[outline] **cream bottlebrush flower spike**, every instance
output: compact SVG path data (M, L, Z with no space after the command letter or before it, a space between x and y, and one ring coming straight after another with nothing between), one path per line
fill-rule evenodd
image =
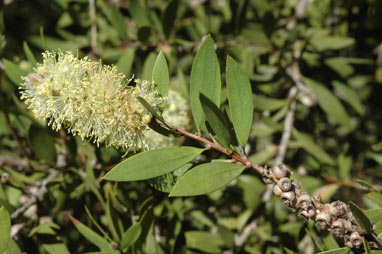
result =
M39 119L47 120L49 125L55 130L65 127L74 135L79 135L82 139L89 138L99 145L99 143L129 150L147 149L149 145L143 133L147 130L151 115L136 99L140 95L154 108L165 101L159 96L152 82L135 79L136 86L126 86L131 80L127 80L124 74L118 73L116 67L106 66L87 58L79 59L70 52L44 52L43 57L43 63L37 66L32 73L23 78L25 82L21 84L22 96L28 106Z

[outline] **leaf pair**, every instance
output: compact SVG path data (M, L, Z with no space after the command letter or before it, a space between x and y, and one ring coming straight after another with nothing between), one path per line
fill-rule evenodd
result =
M199 130L205 119L221 143L227 147L234 142L234 135L241 146L245 145L247 141L252 123L253 113L253 101L251 85L248 78L245 73L232 57L228 56L226 66L226 78L229 107L229 115L232 122L235 135L232 134L228 117L219 109L221 93L221 80L219 63L216 55L212 38L208 36L199 49L193 63L191 73L190 96L191 103L195 124Z
M130 181L150 179L156 177L161 176L179 169L204 151L206 149L202 149L183 146L185 147L172 147L160 148L137 154L121 162L105 175L104 179L115 181ZM243 172L245 165L236 164L229 162L218 161L199 165L186 173L178 179L172 190L166 186L166 190L171 191L170 196L189 196L205 194L216 190L222 188Z

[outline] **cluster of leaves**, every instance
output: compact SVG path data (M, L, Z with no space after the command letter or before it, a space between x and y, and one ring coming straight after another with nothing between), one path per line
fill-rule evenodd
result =
M244 146L252 163L272 165L277 154L286 116L293 100L297 101L291 136L284 162L296 172L293 177L302 183L302 188L309 193L319 192L325 202L334 199L353 202L366 209L365 213L376 226L376 233L382 233L382 195L377 185L382 176L382 149L381 136L382 114L379 108L379 97L382 91L382 47L375 33L381 29L381 1L314 1L304 10L303 1L262 0L184 1L95 0L96 18L91 17L88 6L93 1L79 0L13 1L2 5L0 11L0 111L0 173L2 177L0 189L0 207L0 253L80 253L84 252L119 253L313 253L320 251L327 253L350 253L349 249L341 248L332 236L317 229L314 224L300 219L277 199L262 197L266 187L254 172L245 171L243 166L222 161L225 157L214 151L188 147L201 145L188 139L182 148L164 148L129 157L117 166L123 153L109 147L97 147L63 132L55 133L32 116L19 100L18 86L23 76L32 70L44 50L71 50L101 58L104 63L115 64L119 70L129 76L135 74L159 84L161 94L166 94L169 86L190 101L194 123L193 130L209 134L227 148L242 152ZM123 174L115 175L114 179L132 181L125 184L102 180L123 168ZM16 217L16 212L34 198L34 202ZM7 236L11 226L10 213L16 241ZM367 195L353 180L357 178L364 179L358 182L368 189ZM96 48L93 43L92 25L97 27ZM212 192L203 196L183 198L167 196L185 196ZM299 89L296 97L289 97L290 90ZM52 181L44 182L53 172L58 174ZM154 181L136 181L158 176ZM43 191L43 198L33 196Z

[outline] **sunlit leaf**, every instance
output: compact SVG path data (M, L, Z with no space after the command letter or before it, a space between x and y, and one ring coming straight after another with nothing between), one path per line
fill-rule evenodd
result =
M378 221L382 221L382 208L376 208L374 209L370 209L365 211L365 213L370 220L374 223L377 223Z
M70 253L68 249L64 243L53 243L51 244L42 244L41 246L47 253L52 254L68 254Z
M338 123L344 125L348 125L350 120L346 111L341 103L337 97L328 89L322 84L318 82L308 78L303 78L305 84L314 92L317 97L318 103L321 108L325 111L326 115L331 117Z
M354 44L355 40L354 38L345 37L337 36L316 36L314 37L313 37L310 43L319 51L332 50L337 50L345 48L350 46Z
M242 173L245 168L245 166L238 164L227 162L213 162L200 165L190 170L177 181L170 194L170 196L190 196L201 195L212 192L221 188L225 186Z
M27 74L27 72L26 72L19 67L19 66L8 60L3 58L2 61L4 65L4 70L9 79L16 85L18 86L22 81L21 77L26 76Z
M380 192L374 191L375 192L371 192L366 195L380 206L382 207L382 194Z
M128 248L134 245L134 243L138 240L140 235L142 231L142 227L141 224L137 223L131 225L125 233L123 234L121 244L121 248L123 249Z
M8 243L10 239L11 227L11 223L10 216L8 212L4 207L0 207L0 253L1 253L7 249Z
M232 57L228 56L226 66L226 78L228 93L228 97L230 114L237 139L240 145L244 146L247 142L250 131L252 125L253 111L253 101L251 85L248 78L245 73Z
M254 101L254 108L258 110L270 110L272 111L277 110L283 107L288 104L288 100L284 99L280 99L270 98L264 96L258 95L256 95Z
M166 59L162 52L161 51L158 55L154 65L152 77L152 79L157 86L157 90L161 96L166 97L168 93L169 85L169 72L167 64Z
M221 93L221 84L220 69L218 60L215 51L214 46L214 42L211 36L207 36L207 37L199 49L194 59L191 72L190 91L190 98L193 116L196 125L198 129L203 122L204 116L202 108L199 97L199 94L202 93L206 96L218 106L219 106Z
M29 47L27 42L25 41L24 40L23 45L24 52L28 60L31 64L33 66L35 66L37 62L36 63L36 59Z
M135 49L133 48L127 48L120 57L117 63L116 64L118 71L124 73L128 78L131 73L131 70L135 56Z
M187 231L189 232L185 232L186 244L187 247L193 249L199 250L203 252L212 253L220 253L222 252L220 248L223 244L223 241L216 235L212 235L211 233L202 231Z
M155 149L140 153L129 158L121 162L105 175L103 179L114 181L132 181L148 179L168 173L177 169L184 165L193 159L205 150L192 147L182 146L184 147L167 147Z
M364 106L363 106L358 93L351 88L351 87L340 82L335 80L332 83L335 88L338 92L340 97L350 104L357 113L361 115L364 115Z

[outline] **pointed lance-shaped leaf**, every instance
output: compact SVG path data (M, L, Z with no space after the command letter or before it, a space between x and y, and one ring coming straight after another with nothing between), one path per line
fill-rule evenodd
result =
M151 150L137 154L121 162L105 175L103 179L114 181L132 181L148 179L162 175L173 171L179 168L193 159L205 150L205 149L184 146L182 147L167 147Z
M228 56L226 66L226 78L228 93L228 97L230 114L238 141L241 146L245 145L249 136L250 130L252 125L253 113L253 99L251 86L249 80L247 76L240 66L232 57Z
M203 94L201 92L200 96L200 100L202 107L204 113L206 117L206 121L208 122L209 126L217 137L223 146L228 147L233 139L231 136L231 132L230 132L228 123L228 119L225 119L225 117L223 113L212 101Z
M72 222L77 229L84 237L103 251L107 252L108 253L113 253L117 252L118 253L117 251L112 249L110 243L101 236L82 223L81 222L70 215L69 216L69 217Z
M372 233L373 229L372 224L370 220L362 210L356 204L351 201L349 202L349 206L358 223L359 223L362 229L368 234Z
M0 253L2 253L7 249L8 243L10 239L11 227L11 222L10 217L8 212L4 207L0 207Z
M200 165L190 170L179 179L173 188L169 196L192 196L201 195L212 192L221 188L225 186L242 173L246 166L229 162L223 162L213 162Z
M167 64L166 59L162 52L160 52L156 59L154 66L152 75L152 79L157 86L158 91L161 96L166 97L168 93L169 85L169 72Z
M202 93L215 103L218 106L220 102L221 90L221 80L219 63L215 51L214 46L214 42L211 36L207 36L207 37L199 49L196 55L193 63L191 72L190 91L190 98L192 110L193 115L195 123L198 129L199 129L205 117L202 108L199 98L199 93Z

